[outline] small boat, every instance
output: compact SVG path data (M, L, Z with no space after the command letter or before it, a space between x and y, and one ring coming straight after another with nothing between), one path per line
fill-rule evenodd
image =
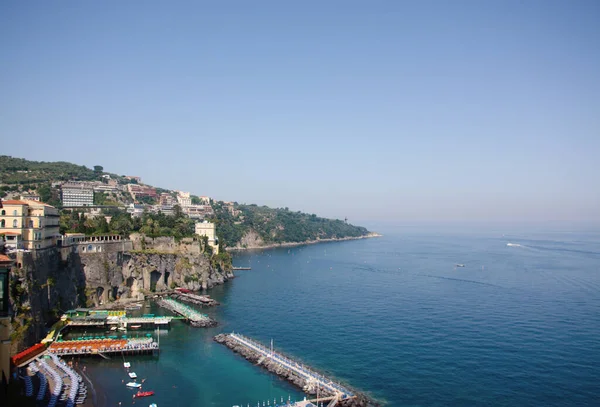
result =
M465 267L465 265L463 264L457 264L454 266L459 267Z
M143 391L138 391L135 395L135 397L146 397L154 395L154 391L147 391L141 392Z
M137 329L141 328L141 325L131 325L130 328L133 329Z
M150 407L158 407L156 403L153 403L148 406Z
M110 328L110 331L115 331L118 329L116 328L118 327L114 326Z
M119 327L118 330L121 331L126 331L126 328L124 327Z
M130 362L124 362L124 364L123 364L125 368L130 368L131 365Z
M138 388L142 386L140 383L132 382L130 382L126 384L127 387L134 388Z
M129 372L128 374L130 378L135 379L137 378L137 374L134 372Z

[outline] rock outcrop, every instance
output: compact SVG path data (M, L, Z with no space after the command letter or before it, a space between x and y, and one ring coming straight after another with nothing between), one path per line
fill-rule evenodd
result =
M68 309L104 305L116 300L129 298L144 299L147 294L182 287L193 291L204 290L223 283L234 276L232 270L217 262L211 262L207 255L194 253L190 250L184 250L180 252L164 253L151 249L137 251L107 251L92 253L71 252L66 255L59 253L58 249L48 249L29 252L18 253L11 275L10 294L12 307L16 315L13 324L13 352L42 339L51 325Z

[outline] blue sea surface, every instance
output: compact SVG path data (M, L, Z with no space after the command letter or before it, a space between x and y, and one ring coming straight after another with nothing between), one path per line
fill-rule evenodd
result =
M221 323L214 329L194 329L178 321L160 335L161 356L128 358L139 377L146 379L144 390L156 390L154 398L135 401L123 382L128 382L121 360L83 361L109 406L156 403L160 406L256 406L258 401L302 398L302 392L211 340L216 333L236 331L268 343L273 339L276 348L391 406L600 406L600 232L517 232L493 230L479 231L387 228L383 237L235 254L234 264L253 267L251 271L237 271L237 278L208 292L223 304L206 312ZM152 312L168 314L153 305Z

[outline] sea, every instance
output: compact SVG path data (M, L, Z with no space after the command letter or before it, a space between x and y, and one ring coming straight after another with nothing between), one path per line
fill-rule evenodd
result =
M160 338L161 356L126 357L146 389L155 391L154 397L133 400L122 358L80 360L93 384L99 406L138 405L215 407L254 406L304 398L303 392L211 340L217 333L234 331L250 336L291 356L388 406L600 406L600 231L523 227L453 227L381 225L377 238L235 253L234 265L252 267L251 271L236 271L236 278L208 292L222 304L204 311L219 322L219 327L208 329L193 328L178 320L167 330L133 333L139 335L151 334ZM138 312L169 315L152 303Z

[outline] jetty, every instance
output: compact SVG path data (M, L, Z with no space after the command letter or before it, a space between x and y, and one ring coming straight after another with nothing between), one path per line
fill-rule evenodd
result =
M224 345L243 356L248 360L259 365L285 379L309 394L318 396L313 400L306 400L295 405L300 406L304 405L308 406L314 403L321 403L328 402L327 406L332 407L338 405L348 407L379 406L376 402L344 386L306 366L280 353L273 350L272 343L270 349L254 340L237 333L218 334L213 340Z
M206 315L199 312L193 308L177 301L171 298L163 298L157 301L158 305L175 313L184 317L189 321L190 325L197 327L209 327L216 326L217 322Z
M188 292L180 291L177 290L168 296L173 299L190 303L207 307L220 305L220 303L207 295L198 295Z

